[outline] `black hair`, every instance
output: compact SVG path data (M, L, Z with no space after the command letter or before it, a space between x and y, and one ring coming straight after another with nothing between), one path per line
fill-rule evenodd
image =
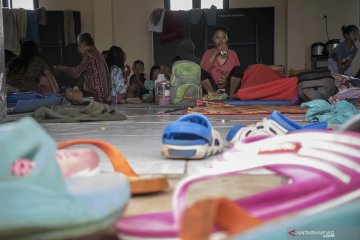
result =
M109 49L106 61L110 72L112 66L115 65L121 69L123 73L123 74L125 78L125 54L123 50L119 47L117 46L113 46Z
M214 27L211 32L213 34L210 36L214 37L215 33L218 31L222 31L226 33L228 35L229 30L228 29L228 28L222 25L218 25Z
M172 61L172 64L177 61L182 60L182 58L178 55L177 55L172 59L171 63Z
M84 32L86 33L80 33L77 38L80 43L85 45L88 46L94 46L94 41L90 33Z
M343 35L346 39L345 35L347 35L352 32L357 31L359 31L359 28L358 27L354 25L350 25L346 26L344 24L341 29L343 33Z
M143 65L144 67L144 62L140 60L135 60L133 63L133 65Z
M101 53L102 55L110 53L109 52L109 50L103 50Z
M150 75L149 75L151 80L155 80L153 76L154 71L156 70L160 70L160 66L156 65L155 65L153 66L152 66L150 71Z
M26 72L30 62L34 57L38 57L39 55L39 48L37 44L33 41L24 41L21 46L21 48L19 56L14 58L9 64L9 69L10 73L14 73L19 72L21 71Z

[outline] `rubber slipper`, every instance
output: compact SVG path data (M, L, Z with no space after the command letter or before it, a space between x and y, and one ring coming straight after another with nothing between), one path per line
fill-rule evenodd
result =
M99 172L100 166L100 158L95 150L89 149L62 149L56 151L56 158L62 173L65 178L77 177L86 176L90 176L95 174Z
M284 135L290 132L302 130L317 129L327 129L327 122L320 122L310 123L305 125L301 125L282 114L280 112L274 111L271 115L256 124L252 124L248 126L238 125L233 126L228 133L226 139L229 143L234 144L238 141L241 141L248 137L255 136L263 135L267 136Z
M88 144L93 145L97 147L103 151L111 162L113 167L115 171L123 174L127 177L130 183L131 189L132 194L144 194L157 192L162 191L168 188L169 184L166 176L150 175L145 175L141 176L137 175L128 163L126 159L118 149L113 145L107 142L99 140L91 139L71 139L71 140L60 142L58 144L58 148L60 149L71 146L81 144Z
M0 239L67 239L87 236L107 229L122 215L130 196L130 189L127 179L122 174L110 173L98 174L81 178L64 179L56 159L56 143L40 125L31 118L25 118L15 122L0 125L1 164L0 171L0 200L1 204L0 219L5 220L0 222Z
M201 114L188 114L181 117L173 123L168 125L164 128L162 142L162 154L165 158L184 159L200 159L217 154L223 151L224 144L220 134L215 130L213 128L207 117Z
M262 221L270 220L278 217L311 209L313 213L345 203L360 196L360 160L359 150L360 146L351 144L356 140L359 144L360 134L322 132L325 143L327 139L338 139L337 148L325 150L301 146L304 141L298 142L290 142L286 144L271 146L267 149L256 152L252 151L239 153L237 161L224 161L204 174L184 179L177 187L173 196L174 212L155 213L126 217L118 221L117 226L118 232L121 237L150 238L163 238L178 237L180 223L186 208L185 197L187 190L193 183L213 178L235 174L242 171L254 170L263 167L290 179L290 184L273 189L251 196L235 200L236 204L240 206L252 216ZM315 136L317 134L301 132L279 137L290 137L303 140L299 135ZM337 151L345 147L347 151ZM311 154L301 154L304 152L311 152Z

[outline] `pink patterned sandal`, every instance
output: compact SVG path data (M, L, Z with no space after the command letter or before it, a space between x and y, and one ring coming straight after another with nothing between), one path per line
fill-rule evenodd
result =
M164 238L177 238L181 220L186 209L185 196L188 188L195 182L236 174L240 172L258 169L264 167L282 176L289 178L289 184L251 196L233 201L252 216L262 221L268 220L294 213L313 214L352 200L360 196L360 134L354 133L332 133L319 131L304 132L271 138L247 144L249 150L239 151L235 149L228 155L224 154L224 160L206 173L184 179L177 187L173 196L174 212L155 213L126 217L117 222L117 229L120 237L145 238L159 239ZM261 145L267 147L259 148L251 145ZM312 145L316 142L322 144Z
M60 168L64 177L67 178L82 176L90 176L95 174L99 171L100 163L100 159L96 151L89 149L61 149L56 151L56 158Z

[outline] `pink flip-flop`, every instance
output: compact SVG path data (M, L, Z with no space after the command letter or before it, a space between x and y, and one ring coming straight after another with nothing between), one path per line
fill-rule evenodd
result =
M264 221L292 213L306 212L309 214L342 204L360 196L360 156L359 152L360 134L352 133L331 133L318 131L316 132L303 132L282 136L282 142L275 137L247 144L250 150L238 151L232 150L232 159L225 155L225 160L206 173L184 179L177 187L173 196L174 212L155 213L126 217L119 220L116 225L119 235L124 238L128 237L139 238L177 238L181 219L186 208L185 197L188 187L196 182L228 175L232 175L242 171L254 170L261 167L265 167L282 176L289 178L289 184L251 196L236 200L235 203L240 206L252 216ZM251 145L266 141L266 148L257 148ZM316 145L306 144L312 139L318 142L322 141L323 145Z

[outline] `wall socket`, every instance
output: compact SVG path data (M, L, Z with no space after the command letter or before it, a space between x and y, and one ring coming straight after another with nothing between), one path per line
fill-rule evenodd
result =
M323 14L319 14L318 17L321 18L326 19L327 17L327 15Z

